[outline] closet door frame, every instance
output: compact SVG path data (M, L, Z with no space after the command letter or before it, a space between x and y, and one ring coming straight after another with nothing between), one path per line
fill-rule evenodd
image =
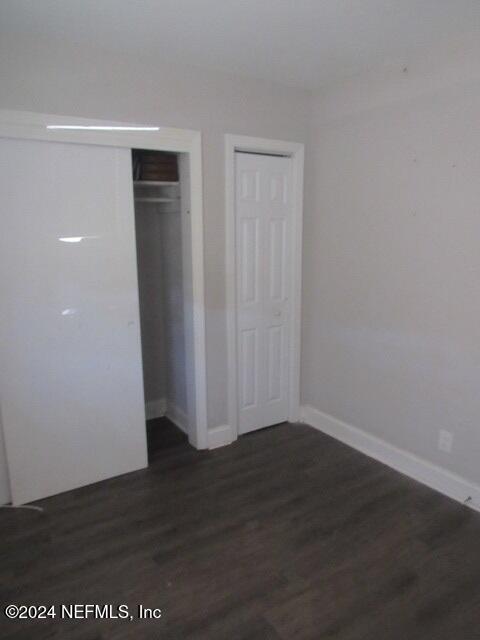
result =
M219 436L218 446L232 442L238 438L238 386L237 382L238 360L237 346L236 261L235 168L235 152L246 152L285 156L292 160L292 197L291 246L292 250L291 269L288 287L289 297L291 301L291 319L289 337L289 367L288 418L291 423L300 420L300 352L301 330L301 290L304 166L304 144L286 141L225 134L226 253L227 330L228 376L228 409L229 423Z
M139 125L132 123L98 120L20 111L0 110L0 137L7 138L99 145L127 148L138 148L189 154L190 172L190 198L192 285L192 299L188 301L191 307L193 315L194 407L188 406L189 420L189 441L197 450L209 447L207 413L204 274L203 211L201 133L195 130L170 128L153 125Z

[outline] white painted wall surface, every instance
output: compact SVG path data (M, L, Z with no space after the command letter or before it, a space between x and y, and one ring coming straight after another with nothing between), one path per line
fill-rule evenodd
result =
M135 201L135 220L141 329L143 371L145 400L146 404L153 403L161 403L166 400L167 384L164 311L164 300L165 296L162 242L162 228L161 215L157 211L158 205Z
M8 139L0 140L0 204L2 227L0 238L0 298L3 304L0 319L0 380L3 422L13 502L18 505L147 466L147 460L134 236L134 224L130 153L129 149Z
M147 59L96 49L94 45L82 47L72 41L57 41L53 38L6 36L0 40L0 107L116 120L197 129L202 130L204 186L206 322L208 422L210 428L227 423L227 391L225 250L224 133L232 133L305 142L309 107L309 94L301 90L222 73L207 72L196 68L164 63L159 58Z
M166 205L164 212L160 214L161 249L163 262L164 300L165 353L167 374L166 381L166 392L167 406L170 410L187 414L186 375L184 306L182 235L182 222L180 202L175 205Z
M477 56L443 61L437 69L413 68L391 77L364 77L315 99L307 171L307 199L305 227L302 381L303 402L477 483L480 482L480 178L480 83ZM439 452L437 445L440 428L454 433L452 453Z
M179 186L162 188L161 196L179 198L173 203L135 202L136 234L141 326L142 330L142 349L145 395L148 416L148 406L168 408L170 416L183 416L182 422L187 426L187 416L186 359L185 350L186 330L184 316L182 217ZM137 191L138 195L158 196L158 188L142 187Z

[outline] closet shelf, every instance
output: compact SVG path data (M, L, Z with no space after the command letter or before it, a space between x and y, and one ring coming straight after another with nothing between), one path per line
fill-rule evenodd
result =
M157 186L161 187L178 186L180 182L176 181L175 182L161 181L139 180L135 180L134 182L134 186L141 186L152 187Z
M179 198L154 197L135 197L135 202L139 202L160 203L168 203L179 202Z

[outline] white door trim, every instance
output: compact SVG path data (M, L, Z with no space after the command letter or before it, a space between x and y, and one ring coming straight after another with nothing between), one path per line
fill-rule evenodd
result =
M189 435L190 443L198 449L208 448L206 368L204 277L202 162L201 131L162 127L156 128L155 123L146 123L156 129L151 131L132 130L48 129L47 125L73 125L107 127L127 127L143 126L132 123L87 119L70 116L62 116L19 111L0 110L0 137L99 145L127 148L137 148L189 153L190 162L190 196L193 314L195 399L194 411L189 410L195 417Z
M237 351L236 336L236 267L235 210L235 152L240 151L289 156L292 160L293 208L292 231L292 276L290 280L290 298L292 302L292 316L289 346L290 369L289 374L289 421L298 421L300 416L300 358L301 302L302 245L303 199L304 144L298 143L227 134L225 138L226 219L226 282L227 328L228 384L228 415L232 441L238 437Z

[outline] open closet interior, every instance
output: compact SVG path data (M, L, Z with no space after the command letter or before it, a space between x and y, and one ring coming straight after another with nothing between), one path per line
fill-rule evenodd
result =
M132 149L132 158L140 316L145 404L149 458L160 450L187 440L188 434L188 414L185 299L185 273L186 263L183 237L185 206L182 210L182 183L189 179L186 171L182 171L181 154L147 150Z

